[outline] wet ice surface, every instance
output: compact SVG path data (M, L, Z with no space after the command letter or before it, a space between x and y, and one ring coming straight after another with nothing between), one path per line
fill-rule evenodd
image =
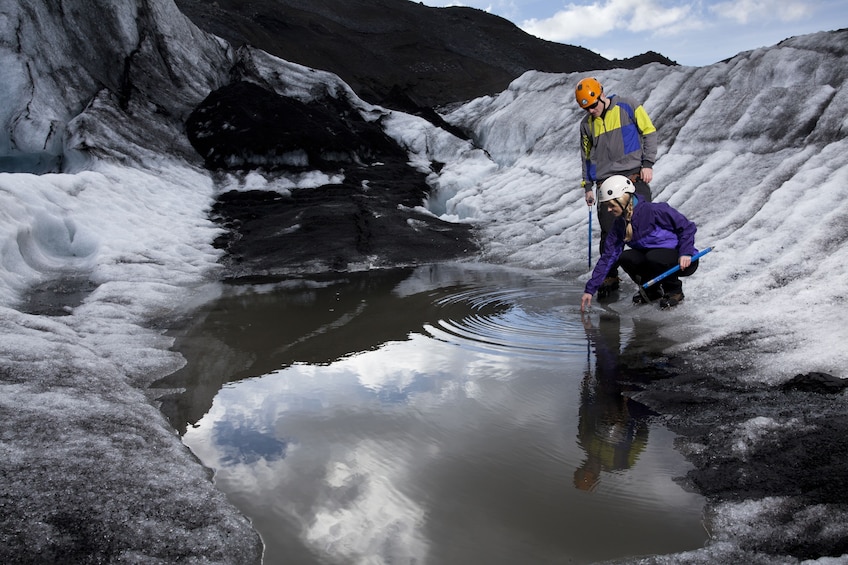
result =
M96 288L96 284L84 277L70 277L56 281L52 280L30 288L22 299L21 311L30 314L52 316L59 316L70 315L74 308L82 304L85 299Z
M700 548L708 540L702 518L704 500L676 483L691 467L673 447L674 437L648 408L623 396L641 375L618 365L620 350L641 347L656 335L650 324L637 326L601 310L581 319L576 310L581 288L524 272L484 266L439 266L230 289L176 340L189 365L158 385L189 387L184 396L175 396L164 406L188 445L215 474L215 483L251 519L266 544L265 563L354 563L359 562L484 563L549 562L593 563L600 560Z
M135 3L98 2L96 10L67 10L54 3L9 3L0 24L8 41L0 45L7 81L3 90L6 152L0 177L0 379L3 426L0 446L1 562L51 560L51 551L105 560L214 560L243 564L256 554L249 526L211 485L150 402L148 384L181 366L162 328L189 308L216 278L220 253L211 244L220 233L207 214L217 187L184 137L184 117L238 68L277 93L308 101L324 96L350 96L366 119L381 119L387 134L408 149L413 165L433 174L431 212L477 224L486 260L586 277L586 216L579 188L575 131L580 110L571 103L576 76L529 72L499 95L469 102L446 119L474 131L475 148L415 117L383 111L360 102L334 75L280 61L250 48L235 52L188 24L171 2L149 0L141 19ZM667 425L688 435L681 447L698 469L690 479L707 493L712 539L706 550L651 560L672 563L793 563L848 554L845 395L780 390L796 373L823 372L842 378L848 354L844 344L845 273L848 255L846 223L846 35L844 31L799 37L704 68L651 66L598 73L606 88L642 99L661 133L655 175L656 200L669 202L699 224L698 240L716 249L686 285L687 303L662 316L663 331L681 341L671 352L686 371L637 397L669 413ZM21 301L67 276L77 276L98 286L80 303L62 298L38 315L28 314ZM257 171L245 187L278 186ZM62 165L62 174L41 174ZM635 315L615 306L624 319Z

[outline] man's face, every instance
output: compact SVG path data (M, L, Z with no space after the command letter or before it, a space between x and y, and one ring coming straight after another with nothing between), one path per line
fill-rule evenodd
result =
M586 111L593 117L599 117L602 112L603 112L604 108L604 104L601 96L596 102L596 103L592 105L585 108Z

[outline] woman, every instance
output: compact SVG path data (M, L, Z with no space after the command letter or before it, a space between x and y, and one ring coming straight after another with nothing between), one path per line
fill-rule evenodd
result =
M646 291L648 301L660 300L660 305L663 309L677 306L684 298L680 276L690 276L697 269L698 261L692 262L691 257L698 252L694 245L696 225L666 203L642 202L635 193L633 182L625 176L615 175L604 181L599 190L598 200L615 218L600 257L586 286L581 301L581 312L591 307L592 297L601 285L610 267L617 262L638 285L665 272L677 263L681 269ZM633 296L633 302L637 304L647 303L641 292ZM625 250L625 243L631 248Z

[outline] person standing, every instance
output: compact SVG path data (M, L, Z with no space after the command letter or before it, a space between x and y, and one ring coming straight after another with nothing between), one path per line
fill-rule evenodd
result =
M696 271L700 261L692 261L692 256L698 252L694 245L696 225L668 204L641 201L636 193L634 183L628 178L618 174L606 179L599 189L599 207L604 206L614 219L600 258L596 264L591 277L585 286L581 301L581 312L589 308L594 294L598 291L611 267L617 263L639 285L660 275L676 265L681 269L667 276L643 294L639 292L633 296L633 303L642 304L659 299L661 308L665 309L676 306L684 300L681 277L689 276ZM631 248L625 251L625 244Z
M597 79L590 77L581 80L575 88L575 97L578 105L588 113L581 121L579 131L582 168L582 187L587 205L592 206L595 201L593 185L599 186L612 175L623 175L634 183L636 193L643 202L651 202L650 182L653 178L653 168L657 153L657 130L642 105L632 98L612 94L608 97ZM598 291L599 298L607 296L619 288L618 265L612 265ZM601 231L599 249L602 254L607 235L615 218L603 207L599 206L597 213Z

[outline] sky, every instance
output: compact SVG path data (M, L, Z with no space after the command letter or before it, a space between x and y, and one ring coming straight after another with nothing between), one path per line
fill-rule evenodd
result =
M184 137L182 116L229 76L232 54L213 38L197 32L168 2L150 1L150 19L160 28L139 33L137 15L129 8L114 7L125 35L105 34L95 57L41 47L87 26L108 29L104 22L66 22L80 13L53 14L42 4L37 27L15 19L24 5L12 6L0 29L13 41L0 44L6 80L0 87L0 123L7 124L0 145L18 171L0 173L0 402L3 412L2 477L15 477L12 500L31 522L20 531L40 536L57 507L67 514L101 517L110 540L130 538L135 545L133 560L153 556L165 545L196 542L196 520L203 520L202 551L231 551L248 524L214 489L152 403L148 384L180 368L184 362L166 332L169 323L218 297L221 251L213 246L221 231L209 217L209 208L221 192L249 188L289 193L329 181L325 173L278 177L258 171L245 178L212 174L201 167ZM776 386L798 373L817 371L843 377L848 358L844 342L844 313L848 284L848 135L848 65L844 53L848 33L804 35L780 47L740 56L730 66L621 68L597 74L608 93L624 93L641 100L659 129L659 156L652 185L655 200L668 202L697 224L696 247L714 247L694 276L684 280L685 303L671 312L636 307L626 297L604 307L616 315L662 323L661 336L674 338L673 353L751 335L754 345L700 350L701 359L743 369L740 384ZM448 221L474 223L483 249L481 260L558 277L579 289L589 276L587 254L598 235L579 185L577 126L583 112L572 103L575 75L528 72L501 94L468 101L444 118L473 132L477 147L415 116L383 110L361 101L336 77L245 48L240 68L277 93L307 101L322 93L345 93L409 152L410 164L428 173L434 197L421 208ZM745 517L728 516L715 536L726 541L704 550L717 551L750 532L767 537L771 526L763 516L781 500L715 509ZM114 62L110 51L135 54L126 79L137 87L124 110L122 101L101 89ZM825 506L787 511L799 531L844 529L840 514ZM64 150L67 171L38 175L28 169L42 152ZM35 311L33 298L52 290L68 300L60 315ZM139 34L168 42L167 59L159 49L138 49ZM580 317L579 291L571 304L563 302L561 315ZM740 442L738 452L756 448L756 430L745 430L751 443ZM188 504L189 523L173 523ZM768 418L750 422L752 428L774 425ZM155 504L149 498L149 485L157 487ZM171 512L148 515L152 505Z
M655 51L682 65L697 66L709 65L745 51L773 45L789 37L821 31L828 31L848 27L848 3L841 0L725 0L604 0L569 2L565 0L471 0L459 2L440 0L425 0L424 4L435 7L462 6L477 8L508 19L526 32L543 39L587 48L609 59L630 57L649 51Z

